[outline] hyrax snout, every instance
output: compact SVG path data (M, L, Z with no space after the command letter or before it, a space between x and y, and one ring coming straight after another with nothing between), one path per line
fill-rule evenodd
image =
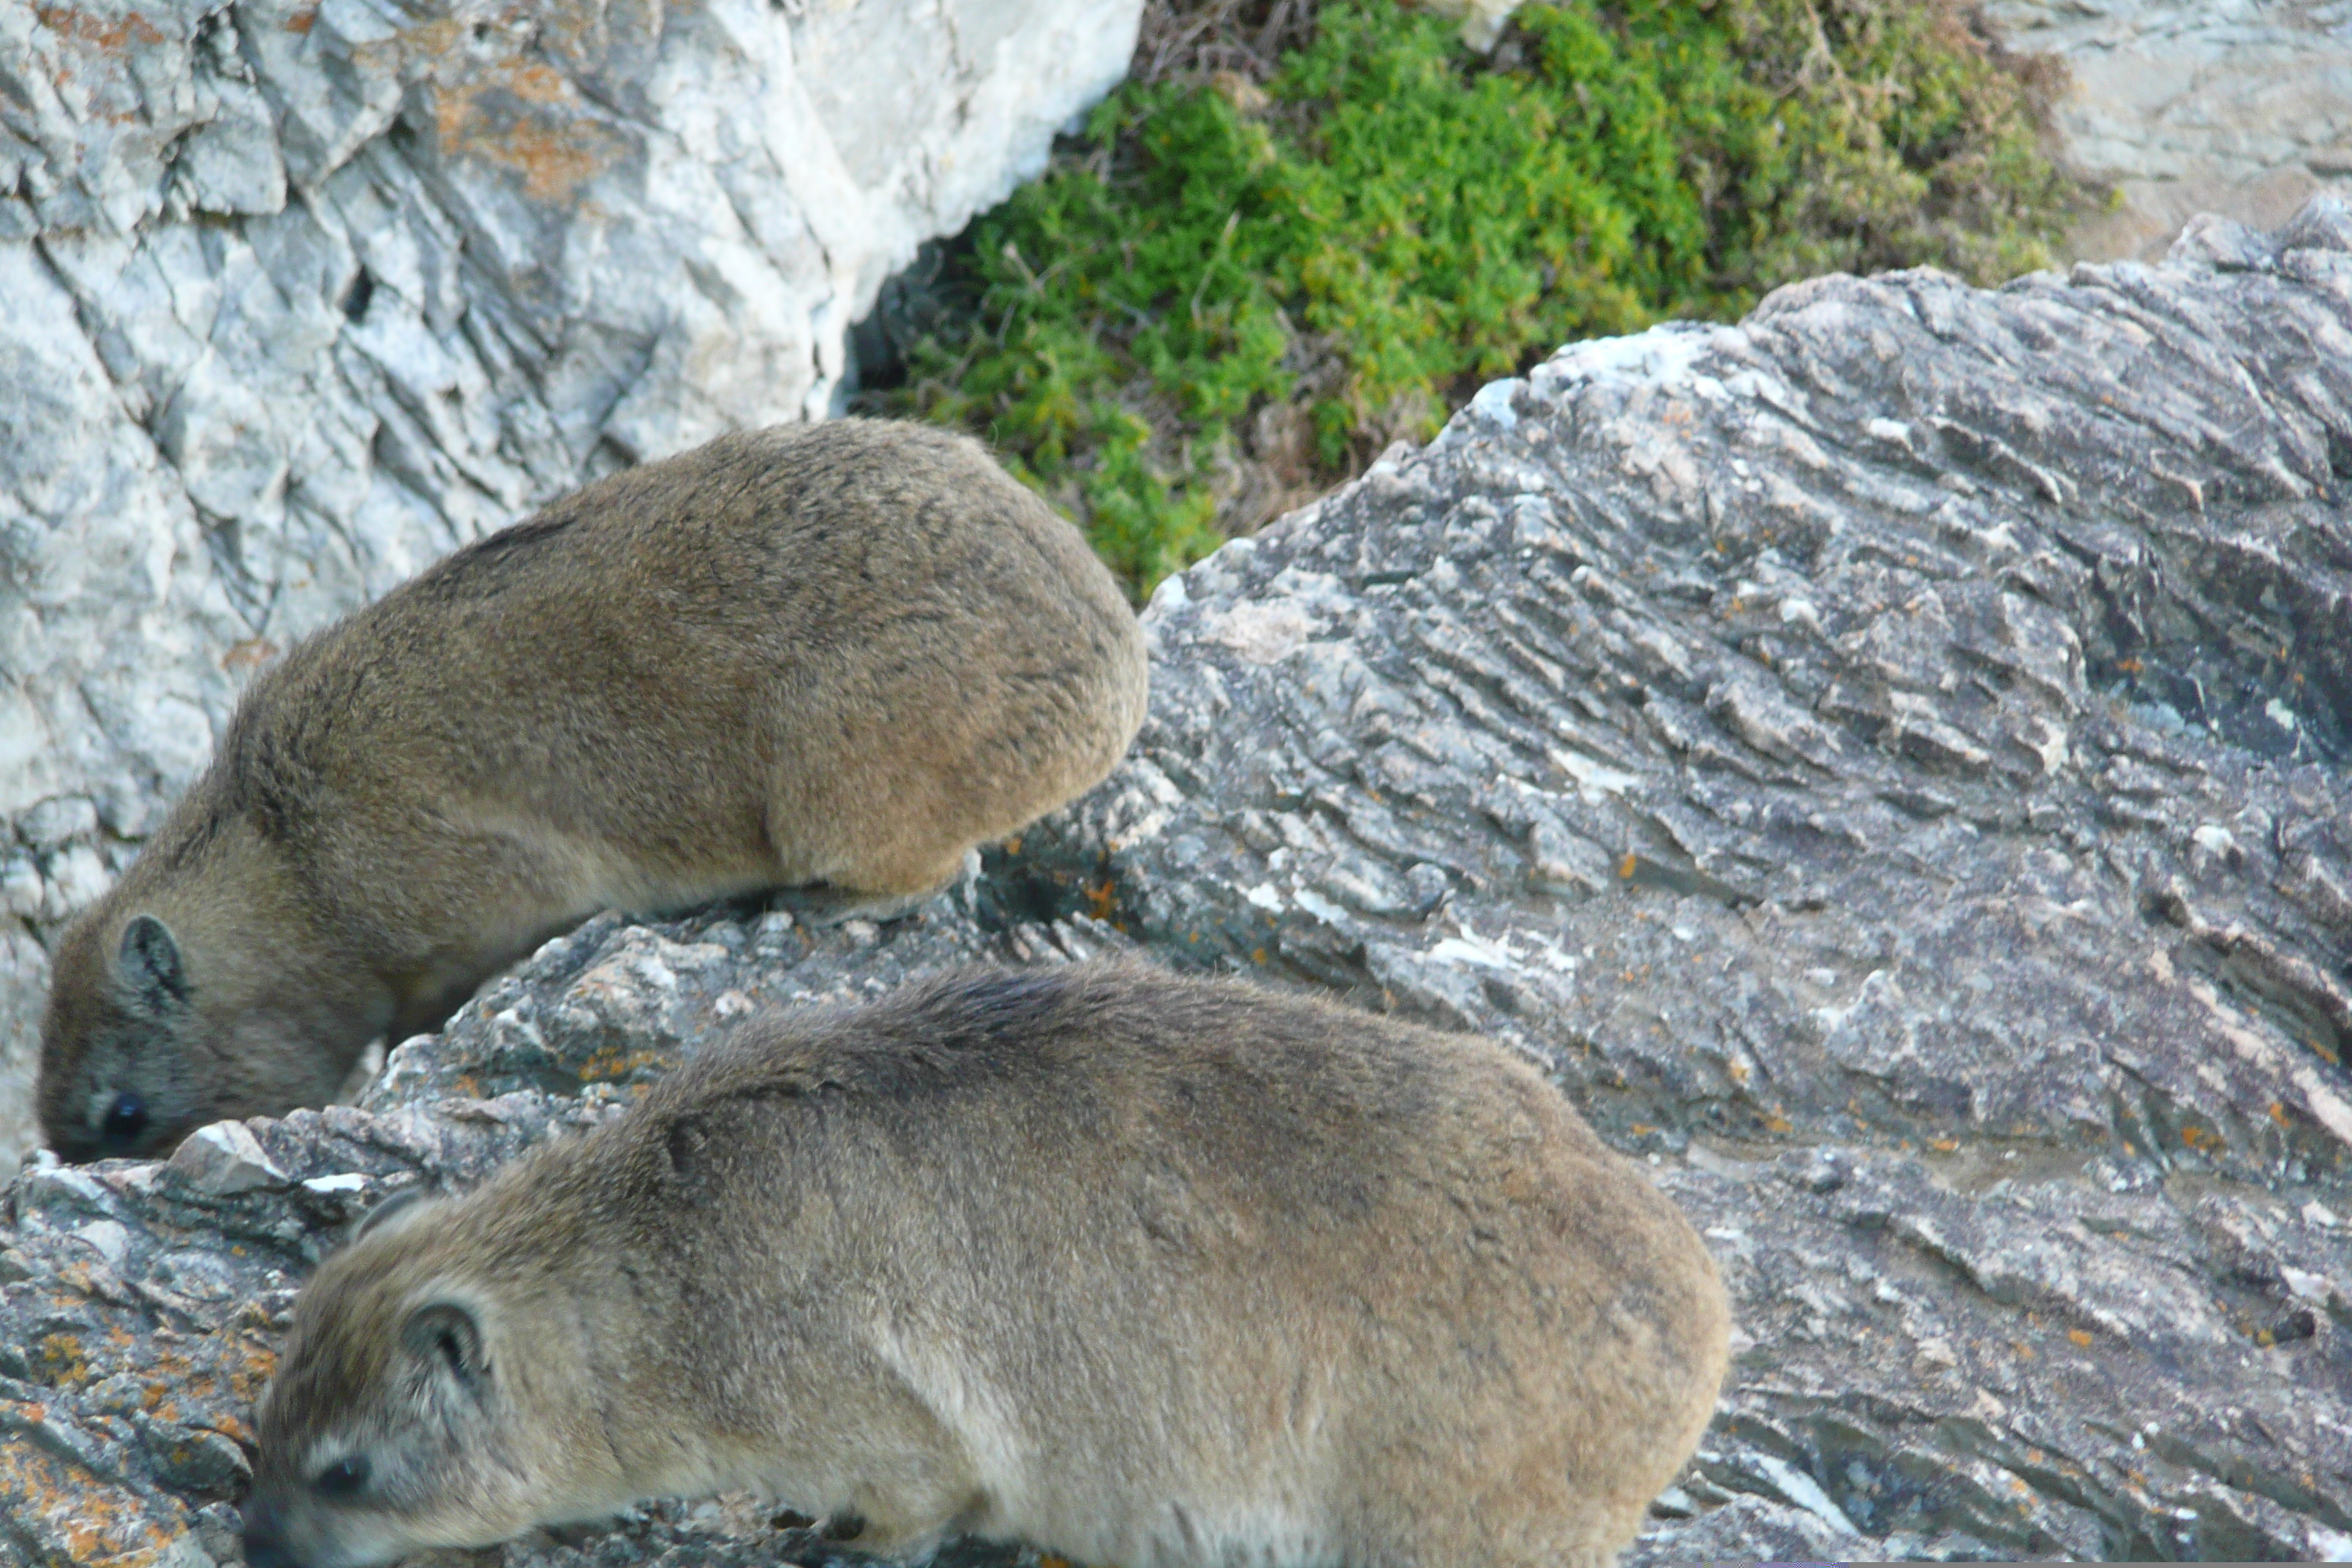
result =
M623 1117L530 1155L464 1198L414 1204L327 1260L300 1296L277 1377L261 1405L247 1553L261 1568L353 1568L428 1546L485 1546L535 1525L593 1521L645 1498L754 1489L812 1517L864 1521L856 1545L903 1562L954 1532L1021 1539L1107 1568L1223 1568L1239 1563L1360 1568L1549 1568L1610 1563L1697 1442L1727 1363L1727 1304L1712 1261L1684 1217L1530 1068L1496 1046L1251 987L1109 966L950 974L859 1009L769 1016L675 1072Z
M156 1152L204 1122L326 1102L372 1038L433 1029L489 974L601 907L656 910L777 886L824 883L846 897L904 901L948 880L973 846L1007 835L1101 779L1123 752L1143 719L1148 666L1135 616L1081 537L967 439L920 426L851 421L740 435L604 479L454 555L291 651L246 694L208 770L114 888L60 939L43 1037L39 1110L49 1144L68 1159Z

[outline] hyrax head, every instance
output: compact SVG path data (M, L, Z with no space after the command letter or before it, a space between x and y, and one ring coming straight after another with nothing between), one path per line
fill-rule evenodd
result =
M259 1451L253 1489L243 1507L244 1548L250 1568L362 1568L430 1547L488 1547L536 1525L579 1519L583 1468L601 1474L593 1440L583 1453L579 1381L562 1363L582 1359L564 1333L521 1321L489 1276L451 1217L457 1205L394 1199L362 1222L352 1244L328 1260L302 1292L278 1369L256 1415Z
M67 1161L160 1155L207 1122L325 1103L332 1097L377 1018L336 1006L299 929L224 942L219 916L199 909L178 935L160 917L108 900L88 911L67 930L55 952L52 987L43 1029L38 1104L45 1139Z
M134 914L110 942L115 920L102 904L69 928L59 944L42 1037L39 1111L47 1143L67 1161L148 1155L163 1151L186 1131L210 1120L202 1063L204 1024L185 963L172 931L152 914Z

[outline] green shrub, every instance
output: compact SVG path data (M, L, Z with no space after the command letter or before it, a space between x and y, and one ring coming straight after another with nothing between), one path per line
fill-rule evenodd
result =
M1527 5L1491 58L1465 49L1449 21L1382 0L1326 0L1308 42L1280 58L1263 89L1236 76L1129 84L1099 107L1046 174L978 222L954 264L974 309L963 327L919 344L890 406L983 433L1029 480L1081 519L1099 550L1139 595L1257 518L1244 493L1251 464L1276 472L1257 500L1344 479L1391 437L1424 437L1482 381L1523 369L1567 340L1633 331L1670 315L1733 319L1777 283L1816 273L1934 263L1987 283L2048 262L2047 245L2082 199L2039 152L2030 79L1987 49L1951 6L1890 0L1649 0Z

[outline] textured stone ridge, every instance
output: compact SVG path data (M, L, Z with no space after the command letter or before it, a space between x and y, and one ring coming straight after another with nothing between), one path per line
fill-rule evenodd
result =
M227 1562L251 1404L299 1278L359 1207L405 1182L465 1183L526 1143L611 1113L643 1081L756 1005L861 994L971 957L1053 963L1129 944L1491 1032L1539 1059L1701 1225L1736 1295L1736 1365L1713 1431L1631 1559L1943 1557L2324 1558L2352 1553L2352 1011L2346 993L2347 605L2352 556L2352 217L2316 205L2277 236L2200 224L2166 265L2084 268L1981 293L1932 273L1819 280L1775 294L1746 323L1580 345L1484 394L1435 442L1173 580L1149 615L1156 690L1139 748L1111 780L911 922L810 934L778 914L721 910L663 926L600 918L493 984L440 1036L404 1044L359 1106L211 1130L163 1163L26 1168L0 1219L0 1533L29 1563ZM525 1565L825 1562L844 1554L749 1500L729 1498L511 1546L483 1560Z
M2345 718L2352 673L2352 218L2323 199L2274 237L2203 221L2163 266L2080 267L1982 293L1932 272L1819 279L1776 292L1739 328L1676 328L1564 350L1525 380L1488 386L1434 444L1171 581L1153 609L1155 701L1134 755L1032 858L1108 884L1111 916L1150 948L1267 968L1515 1040L1553 1069L1619 1147L1643 1152L1720 1250L1746 1344L1688 1502L1752 1492L1867 1540L1843 1555L2309 1557L2352 1552L2352 1099Z
M2070 69L2071 88L2056 106L2055 124L2068 163L2117 187L2116 208L2081 226L2070 240L2078 257L2158 259L2188 219L2205 211L2266 226L2284 220L2315 193L2352 194L2352 2L2335 0L1987 0L1980 10L2009 47L2023 54L2055 57Z
M29 1143L30 1053L47 966L37 936L94 899L203 763L244 679L296 638L583 479L733 429L824 414L844 374L844 331L925 237L950 233L1042 164L1055 127L1120 79L1134 41L1139 0L68 0L0 6L0 1156Z

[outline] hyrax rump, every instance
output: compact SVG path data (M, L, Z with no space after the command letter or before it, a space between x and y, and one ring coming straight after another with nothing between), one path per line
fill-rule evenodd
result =
M676 1071L623 1117L538 1152L462 1199L409 1204L326 1261L300 1296L277 1376L257 1414L259 1460L244 1526L253 1568L351 1568L429 1546L485 1546L538 1524L584 1522L646 1498L751 1489L814 1517L862 1520L856 1545L905 1562L951 1532L1021 1539L1106 1568L1554 1568L1611 1562L1697 1442L1727 1363L1727 1305L1713 1263L1685 1218L1538 1074L1494 1045L1245 986L1100 967L950 974L861 1009L770 1016Z
M62 936L44 1026L39 1109L49 1144L68 1159L156 1152L205 1122L327 1102L370 1040L434 1029L491 973L599 908L656 910L776 886L821 883L877 902L927 893L953 876L970 847L1012 832L1104 777L1140 727L1148 666L1136 616L1081 536L967 439L915 425L849 421L740 435L602 480L458 552L299 647L253 684L209 768L113 889Z

